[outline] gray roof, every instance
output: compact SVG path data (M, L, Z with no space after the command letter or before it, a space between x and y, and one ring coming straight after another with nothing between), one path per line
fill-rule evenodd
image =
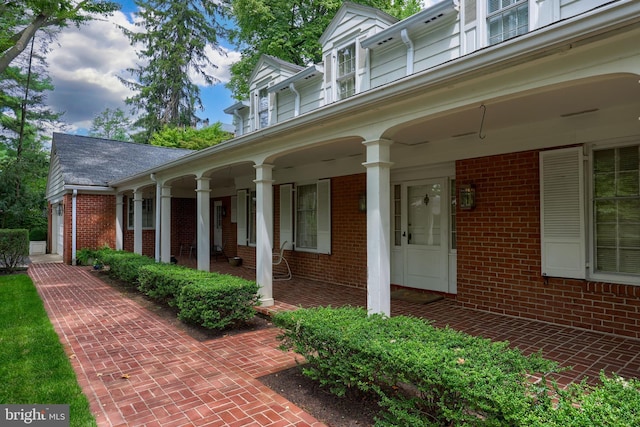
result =
M98 138L58 133L53 133L52 154L58 157L64 183L70 185L107 186L109 182L139 173L193 152L192 150L161 147L149 145Z

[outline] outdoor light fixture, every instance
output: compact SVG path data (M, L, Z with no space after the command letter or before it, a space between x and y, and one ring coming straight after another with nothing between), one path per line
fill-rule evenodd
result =
M460 198L459 205L461 209L465 210L469 210L475 208L476 204L476 190L474 184L464 184L466 185L461 185L460 190Z
M62 216L62 204L58 204L57 207L57 214L58 216Z
M361 193L363 194L360 194L358 202L358 208L359 212L366 212L366 207L367 209L366 202L366 193Z

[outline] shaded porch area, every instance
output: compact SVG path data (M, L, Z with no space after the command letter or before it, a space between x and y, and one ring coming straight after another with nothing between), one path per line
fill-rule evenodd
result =
M624 377L640 377L640 340L573 328L532 320L499 315L461 307L454 300L446 298L429 304L421 304L395 300L391 300L391 314L414 316L430 320L438 327L449 326L454 329L494 340L507 341L527 354L541 350L544 357L558 361L563 367L570 366L574 368L558 375L558 381L562 384L581 381L586 375L592 383L598 381L600 370L609 375L613 372ZM320 306L366 306L366 290L294 277L289 281L273 281L273 292L275 306L259 309L266 314L301 307L306 308ZM220 258L211 262L211 270L255 280L255 270L244 266L233 267L225 260ZM184 265L190 265L189 259L183 259Z

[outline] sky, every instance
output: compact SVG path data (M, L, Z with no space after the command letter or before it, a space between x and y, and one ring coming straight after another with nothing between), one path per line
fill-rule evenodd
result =
M126 68L136 68L138 59L135 50L117 25L133 29L136 7L133 0L121 0L122 9L111 16L82 25L78 30L73 26L63 30L51 45L52 51L48 54L49 74L55 89L47 95L47 103L51 109L57 112L64 112L62 119L68 126L64 129L56 129L66 133L86 135L91 127L93 119L107 108L114 109L119 108L129 114L131 108L123 101L134 94L118 80L118 76L128 78ZM223 86L230 78L229 69L231 64L240 59L240 53L233 51L229 43L222 41L220 46L227 51L227 55L221 55L210 49L210 60L219 67L209 72L221 81L217 85L207 86L202 79L195 75L193 80L200 88L204 110L196 113L202 119L209 119L210 123L218 122L230 124L233 118L222 111L234 103L230 91Z

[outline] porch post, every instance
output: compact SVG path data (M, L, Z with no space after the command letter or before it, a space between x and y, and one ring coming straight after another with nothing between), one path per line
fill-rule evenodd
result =
M393 141L383 139L362 142L366 148L366 162L362 164L366 167L367 179L367 307L368 313L380 313L390 316L390 239L391 234L390 223L390 189L390 169L392 165L390 161L390 147Z
M138 254L142 254L143 244L143 217L142 213L143 203L143 192L139 189L135 189L133 193L134 195L134 253Z
M272 277L273 245L273 186L272 173L273 165L265 164L254 166L256 170L256 216L256 280L260 288L261 302L262 306L274 306Z
M210 178L204 177L196 177L197 187L196 191L197 193L197 270L210 271L210 191Z
M123 215L124 194L116 194L116 211L115 234L115 250L123 250Z
M163 185L161 189L161 213L160 234L161 238L160 253L160 259L162 262L169 263L171 258L171 186L165 186Z

